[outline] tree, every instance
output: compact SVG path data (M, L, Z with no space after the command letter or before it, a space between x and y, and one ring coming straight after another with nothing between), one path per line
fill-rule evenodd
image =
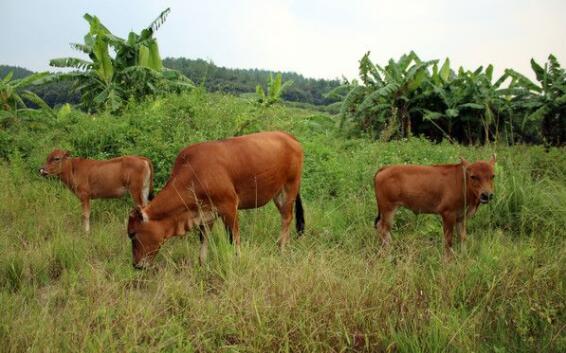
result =
M521 126L523 129L527 124L532 123L539 127L542 134L547 143L554 145L562 145L566 144L566 72L560 65L555 56L551 54L548 58L548 62L543 67L537 63L534 59L531 59L531 66L534 72L539 85L534 83L526 77L510 68L505 71L513 80L509 87L510 91L516 96L514 102L516 109L522 111L523 120Z
M160 57L157 42L153 35L165 21L171 9L166 9L146 28L139 33L130 32L126 40L113 35L100 21L97 17L89 14L84 15L85 20L89 23L89 31L84 38L84 43L72 43L71 47L88 55L90 61L77 58L69 58L51 59L50 65L56 67L72 68L77 71L59 75L57 79L69 79L75 82L76 89L81 92L81 106L89 111L98 110L118 111L128 98L140 99L146 96L163 92L169 92L192 88L192 82L176 71L163 68ZM114 49L115 57L110 56L109 48Z
M271 73L269 80L267 84L267 95L260 84L256 86L257 103L263 106L270 106L280 101L281 96L286 89L294 83L290 80L283 82L281 73L277 73L274 79Z
M398 61L390 59L387 65L383 67L372 62L369 57L370 51L361 58L359 66L360 84L353 85L351 91L345 98L342 113L343 124L346 120L355 120L362 130L369 131L382 129L386 124L396 127L398 135L405 138L411 135L411 112L417 108L413 103L419 93L419 89L427 77L427 68L436 61L429 61L423 62L412 50L408 55L402 55Z

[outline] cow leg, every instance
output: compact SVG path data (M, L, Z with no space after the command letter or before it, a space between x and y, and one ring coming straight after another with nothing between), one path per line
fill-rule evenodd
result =
M201 244L199 256L199 262L202 267L206 261L206 259L208 251L208 237L209 233L212 229L213 223L215 222L210 222L210 223L202 225L199 226L199 236Z
M464 220L459 220L456 224L456 228L457 232L460 237L461 242L463 242L467 240L467 234Z
M453 251L452 247L453 243L453 233L454 227L456 223L456 219L453 214L449 213L442 214L444 234L444 241L445 255L449 258L453 256Z
M88 197L81 197L82 209L82 216L84 231L87 233L91 232L90 231L90 201Z
M226 204L218 208L218 213L222 220L226 229L227 229L230 235L231 241L233 238L233 242L236 249L236 254L239 258L240 254L240 240L239 223L237 209L237 202L233 202L235 203Z
M289 235L290 233L289 228L293 218L293 205L296 197L296 193L288 192L284 189L273 199L280 213L281 217L281 230L280 237L278 241L280 249L283 250L285 246L289 241L290 237ZM291 195L295 195L295 197L290 197Z
M464 219L460 219L456 224L456 229L458 234L460 238L461 244L462 249L465 249L465 243L467 239L467 237L465 223Z
M395 209L390 210L388 209L386 210L379 210L379 220L377 223L377 231L381 238L383 247L387 247L391 240L391 232L392 224L395 212Z

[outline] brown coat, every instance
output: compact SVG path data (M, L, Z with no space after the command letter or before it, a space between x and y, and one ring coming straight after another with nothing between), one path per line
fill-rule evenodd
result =
M90 200L98 198L120 198L129 191L136 205L145 206L153 192L153 168L150 160L144 157L132 156L127 156L106 160L93 160L78 158L71 158L69 152L56 149L48 155L46 163L40 170L40 174L44 176L57 176L82 202L84 230L88 232L90 228L89 222L90 214Z
M290 225L294 203L296 203L297 231L302 232L304 225L303 214L299 191L303 162L303 151L299 142L292 136L283 132L263 132L219 141L198 143L190 146L181 151L177 158L170 178L165 186L147 207L132 211L127 228L133 247L134 266L141 267L156 254L163 242L170 237L183 234L197 224L200 228L202 245L200 259L202 263L206 256L207 243L205 230L211 226L217 216L221 218L236 246L237 253L239 253L240 240L237 210L261 207L273 199L282 217L282 227L279 242L282 247L288 242Z
M374 177L375 194L378 208L378 215L375 221L375 225L385 245L390 242L390 232L395 211L400 206L407 208L417 213L424 213L439 214L443 220L446 252L451 252L453 228L455 224L463 241L466 237L465 219L472 216L476 211L480 203L488 203L493 196L493 186L495 154L489 162L481 161L470 163L462 159L461 163L455 164L427 166L411 165L394 165L381 168Z

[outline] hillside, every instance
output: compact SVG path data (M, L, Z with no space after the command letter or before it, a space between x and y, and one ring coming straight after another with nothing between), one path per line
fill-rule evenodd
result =
M266 110L237 97L196 91L180 96L170 96L131 106L120 116L88 115L67 107L58 110L56 120L42 116L5 122L0 134L0 182L4 186L0 198L0 306L2 310L0 344L5 352L79 351L83 352L224 351L264 352L269 351L474 352L563 352L566 348L563 327L565 316L566 240L566 161L563 148L488 145L483 147L465 147L447 143L435 144L416 138L388 143L342 137L333 118L319 113L278 105ZM273 205L240 213L243 248L241 258L236 258L220 225L214 227L207 266L198 267L198 237L193 233L169 241L159 253L153 270L135 272L131 265L131 246L123 224L131 207L131 200L93 201L92 234L81 233L79 201L57 181L42 179L36 172L51 148L68 148L75 156L105 158L126 154L150 156L155 166L157 189L163 187L179 149L191 143L251 132L278 129L293 133L305 147L305 164L301 192L306 212L307 232L301 239L293 235L290 247L281 255L276 247L280 221ZM469 239L466 248L456 246L456 260L447 263L442 256L441 224L437 218L400 211L396 218L392 250L383 252L371 223L377 211L370 181L379 166L392 163L455 163L460 155L472 160L488 157L493 151L498 153L496 201L480 209L468 226Z
M165 67L178 70L198 85L204 85L209 92L220 92L238 95L245 93L255 93L257 85L265 86L269 79L270 75L276 75L274 71L254 69L233 69L217 66L213 63L200 59L174 58L167 58L162 61ZM292 80L293 84L283 93L283 99L287 101L320 106L328 105L336 102L337 98L328 98L324 95L341 84L338 80L329 80L306 78L299 74L291 72L285 72L282 77L285 81ZM79 102L79 95L73 92L71 85L67 82L60 82L33 88L33 91L45 100L51 106L69 103L75 104ZM0 77L4 77L9 71L14 71L14 79L26 77L34 72L27 69L13 66L0 65Z

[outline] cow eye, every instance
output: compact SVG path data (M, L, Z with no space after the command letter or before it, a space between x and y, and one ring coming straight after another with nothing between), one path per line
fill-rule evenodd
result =
M472 175L471 178L473 180L479 180L479 177L475 175Z
M60 159L60 157L55 157L54 156L53 161L59 161Z

